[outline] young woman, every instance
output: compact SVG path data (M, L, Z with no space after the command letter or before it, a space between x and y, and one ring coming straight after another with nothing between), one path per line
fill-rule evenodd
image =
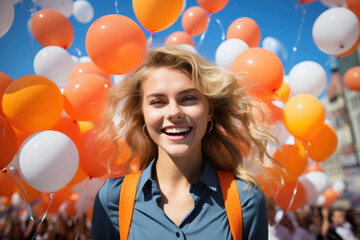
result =
M198 55L178 47L165 47L151 50L143 66L128 77L119 85L113 87L110 94L107 109L107 122L104 132L110 134L113 141L124 136L133 154L127 162L127 167L135 158L142 173L138 184L128 239L233 239L216 170L230 172L236 176L237 191L240 197L242 216L242 239L268 239L267 212L264 196L253 173L261 174L267 157L266 144L274 140L263 126L252 116L253 105L243 89L237 83L235 76L226 70L214 66ZM119 239L119 197L124 178L107 179L97 196L94 205L92 225L94 239Z

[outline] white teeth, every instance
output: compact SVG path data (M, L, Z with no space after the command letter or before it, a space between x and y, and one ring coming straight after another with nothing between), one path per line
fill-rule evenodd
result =
M190 127L183 127L179 128L169 128L165 129L165 133L179 133L188 132L190 129Z

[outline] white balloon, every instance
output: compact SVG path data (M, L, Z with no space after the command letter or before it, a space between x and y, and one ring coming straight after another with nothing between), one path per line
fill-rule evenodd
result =
M53 9L58 11L64 15L64 16L69 17L71 16L73 8L73 0L43 0L39 2L39 5L44 9Z
M338 193L342 194L345 189L345 185L344 181L342 181L338 180L338 181L333 182L332 187L333 190Z
M81 63L87 62L91 62L91 60L89 56L82 56L84 57L80 57L80 59L79 59Z
M338 55L343 53L350 49L355 43L359 35L359 22L355 14L350 10L346 8L340 7L334 7L329 9L324 12L315 20L312 31L313 38L315 43L319 49L325 53L332 55Z
M20 208L24 207L25 203L24 202L20 196L17 192L16 192L12 194L11 199L11 204L13 207Z
M288 85L289 81L289 76L288 75L284 75L283 82L287 83Z
M316 201L316 206L323 206L324 205L326 200L324 195L320 195L320 197L319 195Z
M262 42L262 47L274 53L281 59L285 61L288 57L288 53L286 48L284 44L275 38L268 36L270 37L265 37Z
M180 44L176 46L183 48L184 48L184 49L192 52L196 54L197 54L197 51L194 46L187 44Z
M304 93L310 94L317 97L323 92L326 86L327 80L326 72L321 65L315 62L311 61L304 61L297 64L290 70L289 77L289 86L291 91L294 95Z
M346 7L347 3L346 5L346 0L320 0L320 2L326 6L331 7Z
M78 0L73 3L73 8L72 12L75 19L81 23L86 23L90 22L94 15L94 11L92 6L88 1L82 0Z
M317 201L318 196L325 192L325 191L328 187L328 179L326 174L322 172L317 171L313 171L306 174L300 178L300 180L304 187L307 194L307 199L309 204L313 205L316 204L316 199Z
M31 28L31 22L32 18L29 18L27 22L27 30L30 36L33 37L33 34Z
M0 3L0 38L6 34L12 25L13 24L14 16L14 7L12 2L10 1L12 0L1 0Z
M18 153L16 154L15 155L12 160L6 167L6 168L15 170L19 168L19 155Z
M80 59L77 57L73 55L71 55L71 56L74 66L80 63Z
M36 55L34 59L34 70L37 75L40 75L48 78L54 82L60 87L65 87L68 81L68 78L73 67L74 67L74 63L70 54L64 49L60 47L56 46L48 46L40 50Z
M181 16L183 14L187 6L186 0L183 0L183 3L182 8L180 14Z
M120 83L125 79L126 75L114 75L113 78L113 85L119 84Z
M34 188L42 192L54 192L64 187L74 176L77 170L79 163L79 154L75 144L69 137L62 133L50 130L38 132L26 139L20 149L19 162L19 171L24 181Z
M249 46L242 40L234 38L235 39L228 39L222 42L218 47L215 54L215 61L218 66L226 68L226 69L230 69L234 61L239 54L245 50L249 48Z
M282 122L276 122L271 125L271 131L272 135L276 137L281 145L288 144L287 141L289 138L289 137L293 137L291 135L286 128Z

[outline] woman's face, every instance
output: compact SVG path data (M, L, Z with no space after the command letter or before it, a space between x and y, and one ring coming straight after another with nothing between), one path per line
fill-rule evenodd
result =
M143 100L142 105L145 122L149 135L159 147L159 155L163 152L172 157L188 157L201 155L201 140L205 133L207 126L207 122L211 120L211 115L209 112L209 105L206 97L197 90L189 77L182 72L167 68L162 67L154 70L143 83Z

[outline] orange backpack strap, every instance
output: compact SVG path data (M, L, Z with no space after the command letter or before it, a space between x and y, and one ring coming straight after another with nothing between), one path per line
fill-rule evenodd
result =
M128 238L129 232L132 219L133 212L138 183L142 172L141 171L126 175L123 181L120 193L119 204L119 221L120 239L125 240L129 239Z
M233 173L229 172L219 171L218 169L218 174L222 193L224 201L225 207L227 213L230 229L234 240L242 240L242 212L240 199L236 181Z

